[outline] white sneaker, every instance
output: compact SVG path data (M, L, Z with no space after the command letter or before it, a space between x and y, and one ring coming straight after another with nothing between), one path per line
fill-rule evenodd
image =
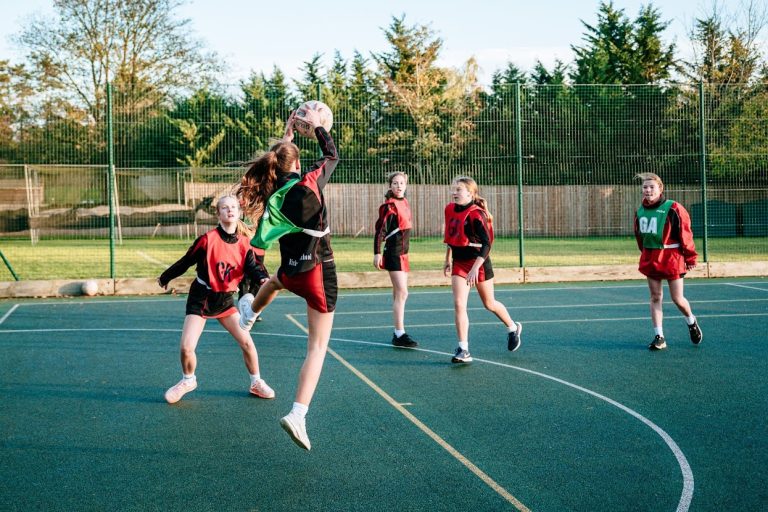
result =
M275 392L263 379L259 379L259 380L252 384L249 389L250 393L260 398L267 399L271 399L275 398Z
M299 418L290 412L289 414L280 419L280 424L284 430L288 433L296 445L308 451L311 449L311 444L306 431L304 418Z
M176 403L186 394L196 389L197 385L196 377L189 379L183 379L166 391L165 396L166 401L170 404Z
M254 296L247 292L238 302L238 310L240 314L239 325L241 329L248 331L251 329L258 316L252 311L251 305L254 300Z

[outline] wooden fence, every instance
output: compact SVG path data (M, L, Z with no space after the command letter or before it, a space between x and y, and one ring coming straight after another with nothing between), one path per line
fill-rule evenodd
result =
M523 205L526 236L568 237L601 236L624 236L632 234L634 213L640 201L640 187L636 185L524 186ZM154 235L159 229L191 223L205 226L216 223L215 216L201 206L202 199L231 191L231 185L218 183L185 182L179 204L159 204L145 208L118 207L120 226L134 229L137 235L149 229ZM768 235L768 189L730 189L710 187L707 194L710 207L709 223L715 236L733 236L744 234ZM387 189L383 184L331 184L326 187L325 194L331 214L331 227L334 234L349 236L372 236L379 206ZM45 228L48 236L57 230L76 227L63 224L55 225L65 215L45 207L41 185L33 187L21 180L4 180L0 187L0 232L22 231L34 227ZM407 191L414 218L414 237L442 237L444 207L450 200L450 187L446 185L411 185ZM516 186L481 186L481 194L487 201L494 218L494 229L497 236L516 236L518 232L518 191ZM683 204L692 214L695 233L701 222L701 189L689 187L668 190L667 195ZM76 211L91 218L104 217L106 212L85 210L81 207ZM103 228L97 221L91 228Z
M596 185L592 186L525 186L523 195L524 233L529 236L570 237L632 235L634 213L640 202L640 187L625 185ZM337 234L350 235L372 235L379 206L383 200L386 188L380 185L330 184L325 193L331 213L332 230ZM409 188L407 193L414 217L414 237L442 236L444 207L450 200L449 186L414 185ZM487 202L494 219L494 230L497 236L513 236L518 234L518 191L516 186L485 186L479 191ZM761 200L768 201L768 190L724 190L709 188L708 200L728 204L736 208L742 204ZM677 189L667 191L668 197L680 201L690 212L702 203L701 189Z

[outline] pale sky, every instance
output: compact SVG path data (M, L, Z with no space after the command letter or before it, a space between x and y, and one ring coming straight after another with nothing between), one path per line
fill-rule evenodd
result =
M572 60L571 44L581 45L584 28L580 20L594 25L599 0L407 0L327 0L323 1L293 0L189 0L178 12L178 18L190 18L192 34L225 60L230 70L220 81L234 83L248 76L252 70L270 75L275 64L291 79L299 76L303 64L319 52L326 67L331 64L335 49L339 50L343 58L351 60L356 49L365 57L390 49L382 29L388 27L393 16L406 15L405 23L427 25L444 41L439 66L459 67L474 55L480 66L480 82L488 84L493 72L506 67L506 62L512 62L525 71L530 70L538 58L551 70L556 58L568 63ZM10 36L19 32L25 20L32 14L52 15L54 0L0 0L0 59L10 59L12 63L22 62L23 53L13 46ZM677 40L678 56L687 56L692 53L686 36L696 16L703 17L710 9L713 0L656 0L652 2L671 23L663 35L666 41ZM650 3L645 0L615 0L613 4L633 20L642 6ZM328 11L319 12L321 6Z

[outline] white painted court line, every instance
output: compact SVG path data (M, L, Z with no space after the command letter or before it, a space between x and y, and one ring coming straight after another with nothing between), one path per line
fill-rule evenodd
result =
M182 325L177 328L51 328L29 329L0 329L0 334L33 333L79 332L157 332L182 333ZM301 335L290 334L270 332L257 332L258 336L271 337L305 338L305 336ZM223 329L209 329L207 328L203 330L203 334L231 334Z
M768 292L768 288L760 288L751 286L747 286L743 284L735 283L724 283L725 285L730 286L744 288L756 290L766 292Z
M549 287L537 286L541 283L527 284L495 284L495 293L509 293L555 291L590 290L625 289L648 289L647 284L643 282L642 284L622 285L586 286L555 286ZM759 281L739 283L715 282L703 282L686 280L685 287L720 287L726 285L732 285L739 284L743 285L756 284L764 284L768 285L768 281ZM446 280L446 284L438 290L420 290L417 288L409 291L409 296L421 295L442 294L451 295L450 282ZM387 291L364 293L343 293L339 294L339 298L351 298L357 296L392 296L391 288Z
M507 309L513 312L517 310L528 309L551 309L574 308L597 308L631 306L648 306L648 300L640 302L625 302L603 303L577 304L520 305L507 306ZM763 302L768 301L768 298L756 298L754 299L724 299L702 300L695 301L689 300L690 304L710 304L744 302ZM340 316L344 315L393 314L391 309L383 310L336 311L335 315ZM425 309L409 308L406 309L407 313L420 313L453 311L452 307L445 308L429 308ZM483 307L473 307L466 310L471 311L481 311L486 309ZM671 300L666 300L663 305L673 305ZM306 314L297 314L297 316L306 316Z
M612 322L648 320L650 318L647 316L632 317L592 318L576 318L545 320L517 320L526 325L531 324L541 324L560 323L567 322L571 323L578 322ZM736 313L734 314L716 314L696 315L697 318L719 318L742 317L761 317L768 316L768 313ZM350 327L338 327L334 326L333 331L354 330L367 329L392 329L392 325L367 325L362 326ZM455 327L455 323L452 321L445 323L415 324L407 324L408 328ZM501 325L497 319L493 321L472 321L470 325Z
M500 485L446 441L421 421L365 375L329 347L326 351L384 399L389 404L404 416L429 437L449 453L499 495L521 512L531 512L526 506ZM285 316L303 331L308 334L307 328L290 315Z
M0 326L19 306L19 304L14 304L9 310L1 319L0 317Z
M683 479L683 487L676 512L688 512L693 496L694 488L694 479L691 467L682 451L674 440L663 429L647 418L630 408L604 395L565 380L540 372L499 362L474 357L474 361L507 368L550 380L595 397L615 407L637 419L650 428L659 435L672 452L678 463ZM331 338L332 340L357 344L374 345L382 347L391 348L390 344L367 342L363 341L338 338ZM453 354L449 353L419 348L406 349L449 357Z
M187 299L186 294L181 294L173 297L171 293L163 295L164 298L159 298L139 297L132 299L113 299L112 296L106 296L96 297L84 300L69 300L66 298L53 298L32 302L17 303L16 306L32 307L58 305L62 306L69 305L81 305L85 304L92 305L104 305L134 303L161 302L185 302ZM295 300L305 302L302 298L289 293L284 294L280 294L273 300Z

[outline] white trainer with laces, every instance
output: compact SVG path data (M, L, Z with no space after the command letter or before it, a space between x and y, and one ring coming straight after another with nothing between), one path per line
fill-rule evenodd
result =
M241 329L248 331L251 329L257 317L257 315L253 311L251 307L255 297L249 293L242 296L238 302L238 310L240 314L239 325Z
M296 445L308 451L311 449L311 444L306 432L305 419L290 413L289 414L280 419L280 425L290 436Z
M176 403L186 394L196 389L197 385L197 381L195 377L188 379L183 379L166 391L165 396L166 401L170 404Z
M271 399L275 398L275 391L262 379L258 379L255 383L251 384L250 389L249 388L250 393L260 398L267 399Z

